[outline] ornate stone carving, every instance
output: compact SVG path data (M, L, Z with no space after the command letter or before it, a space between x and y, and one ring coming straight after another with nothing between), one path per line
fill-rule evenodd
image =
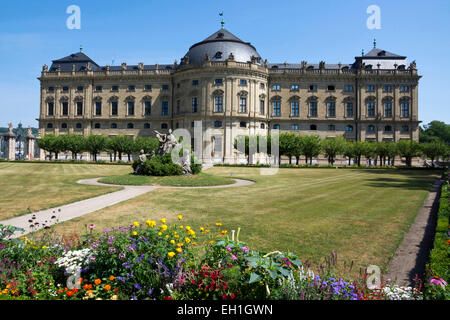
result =
M324 61L320 61L319 65L319 69L323 69L321 70L325 69L325 62Z
M162 156L171 152L175 149L180 149L181 151L182 146L177 139L173 134L170 128L168 134L163 134L155 130L156 136L159 142L159 148L157 154ZM192 174L190 156L183 152L184 155L181 158L181 165L183 169L183 174Z
M125 71L127 67L127 65L124 61L121 65L122 66L122 70L124 70Z
M228 57L228 61L234 61L235 59L234 55L231 53L230 53Z
M44 63L42 70L44 72L48 72L48 66L45 64Z

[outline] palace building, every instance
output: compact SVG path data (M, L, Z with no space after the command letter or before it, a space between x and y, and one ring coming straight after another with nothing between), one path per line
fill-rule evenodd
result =
M369 52L356 57L349 63L310 63L304 60L297 63L272 63L262 58L253 45L240 39L222 27L206 39L191 46L179 63L160 65L128 65L124 62L119 66L100 66L81 51L53 61L49 69L45 64L40 77L41 91L39 126L40 135L73 133L106 135L155 136L155 131L164 132L181 128L189 130L194 138L194 128L200 121L203 146L202 162L207 163L217 162L238 163L238 154L234 147L234 140L241 135L265 135L276 129L304 134L316 134L323 138L343 136L348 140L361 141L397 141L403 139L418 140L419 132L418 107L418 75L415 62L408 63L407 58L375 47Z

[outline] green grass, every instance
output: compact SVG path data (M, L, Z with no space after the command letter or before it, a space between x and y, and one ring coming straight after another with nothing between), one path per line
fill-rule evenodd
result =
M198 186L209 186L226 185L234 183L235 181L229 177L225 177L204 173L200 173L196 175L176 176L155 177L157 176L141 176L132 174L128 174L119 176L107 177L100 179L99 182L108 184L123 185L150 185L173 186L181 187Z
M4 220L30 212L34 212L63 205L69 203L93 197L121 189L116 187L105 187L81 185L76 183L79 179L84 179L112 175L123 174L131 171L131 166L122 166L66 164L24 163L2 162L0 165L0 220Z
M434 181L440 176L440 171L398 170L282 169L274 176L262 176L259 168L237 168L215 167L207 170L208 174L225 178L231 176L256 181L254 185L236 188L200 189L159 189L119 204L55 226L55 231L62 233L85 233L85 225L93 223L101 230L106 227L130 225L133 221L158 220L164 216L170 224L178 214L182 214L184 223L197 229L208 223L212 225L220 221L229 232L241 228L240 240L247 242L252 248L265 251L277 250L294 252L303 259L317 264L333 250L338 253L340 261L355 262L353 272L358 273L360 268L372 264L385 268L408 230L429 192Z

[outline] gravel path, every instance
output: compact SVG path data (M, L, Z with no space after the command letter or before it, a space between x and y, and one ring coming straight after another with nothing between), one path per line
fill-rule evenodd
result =
M402 243L398 249L395 256L389 265L389 272L383 277L393 281L400 285L414 286L414 279L416 275L422 276L425 270L425 266L427 262L429 253L433 245L434 234L436 225L436 220L439 202L442 179L436 181L431 190L428 197L425 201L414 222L405 236Z
M122 190L89 199L76 202L66 205L25 215L7 220L0 221L0 224L20 227L26 231L21 232L17 232L10 238L17 238L21 236L41 229L48 226L70 220L128 200L160 188L169 189L184 189L223 188L248 186L254 184L254 182L240 179L235 179L236 183L228 185L201 187L180 187L158 186L130 186L103 184L97 181L101 178L80 180L76 183L91 185L104 186L118 186L123 188Z

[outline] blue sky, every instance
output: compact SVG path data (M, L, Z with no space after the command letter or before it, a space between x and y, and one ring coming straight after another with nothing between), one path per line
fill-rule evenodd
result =
M373 39L377 38L377 47L398 54L407 56L409 61L416 60L419 72L422 76L419 87L419 119L426 124L435 119L450 123L450 100L447 95L450 85L449 69L450 37L450 0L397 0L393 1L369 0L265 1L232 0L224 1L196 1L80 0L56 0L52 1L22 0L2 0L0 14L0 127L11 121L16 125L20 120L24 126L37 126L36 119L39 115L39 83L37 79L44 63L50 66L51 61L78 51L81 44L84 52L100 65L143 62L147 64L170 63L181 58L192 44L202 40L220 28L219 12L223 11L227 29L243 40L251 42L262 57L272 63L283 62L298 63L303 60L313 63L324 61L328 63L351 63L363 48L367 53L373 46ZM67 15L66 10L69 5L78 5L81 9L81 30L69 30L66 26ZM370 15L365 12L369 5L378 5L381 10L381 29L369 30L365 24Z

